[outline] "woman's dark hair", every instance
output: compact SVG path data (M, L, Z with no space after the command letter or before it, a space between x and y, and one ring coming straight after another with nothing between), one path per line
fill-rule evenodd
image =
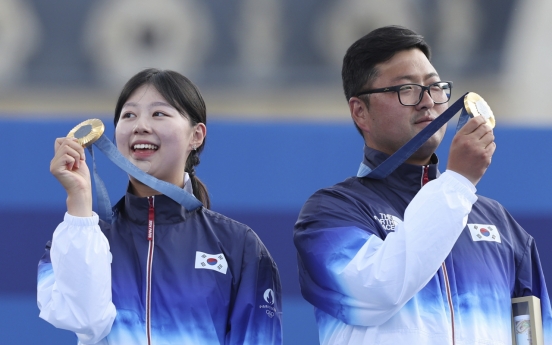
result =
M347 100L364 90L363 88L372 83L378 75L379 72L375 65L388 61L398 52L415 48L421 50L429 60L431 56L430 48L422 36L409 29L399 26L386 26L374 30L358 40L354 44L350 46L345 55L343 60L342 73L342 78L344 93ZM357 125L357 131L358 129L362 136L362 132ZM367 106L369 105L366 99Z
M143 85L152 85L165 99L170 105L177 109L179 113L189 119L193 126L199 123L206 124L206 106L198 88L187 78L176 72L169 70L145 69L134 76L126 83L122 90L117 102L114 117L114 124L116 128L123 106L134 91ZM203 151L205 143L205 138L202 144L194 150L190 152L186 162L185 171L188 172L194 193L197 199L201 201L206 208L210 208L210 200L206 186L201 181L195 174L195 167L200 163L199 154Z

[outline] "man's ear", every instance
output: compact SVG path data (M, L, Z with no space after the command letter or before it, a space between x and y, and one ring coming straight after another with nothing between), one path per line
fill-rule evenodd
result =
M356 125L365 133L369 133L370 131L369 123L368 118L369 120L369 113L367 105L364 101L357 97L351 97L349 100L349 107L351 116Z

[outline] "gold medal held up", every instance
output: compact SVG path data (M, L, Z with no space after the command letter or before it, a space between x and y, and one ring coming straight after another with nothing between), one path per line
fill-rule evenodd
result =
M98 119L90 119L83 122L76 126L68 133L67 137L74 138L78 139L78 143L84 147L87 147L91 145L101 137L104 132L105 127L102 121Z
M466 110L471 117L481 116L485 118L488 124L493 128L495 127L495 118L493 113L491 109L485 100L479 95L470 91L464 98L464 106Z

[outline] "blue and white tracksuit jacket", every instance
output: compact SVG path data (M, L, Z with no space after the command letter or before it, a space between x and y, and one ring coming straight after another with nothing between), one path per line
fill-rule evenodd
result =
M295 227L294 240L298 253L300 281L303 297L314 305L321 344L377 344L472 345L476 344L495 345L512 344L511 298L532 295L540 297L541 303L545 344L552 345L552 323L550 303L534 239L524 231L498 202L475 194L475 188L466 178L449 170L439 176L435 155L432 163L426 167L404 164L383 180L354 177L336 185L316 192L304 205ZM364 164L372 169L388 157L366 146ZM430 181L422 187L424 172Z
M80 344L124 345L205 344L282 344L281 286L277 267L266 248L254 232L246 226L202 207L190 212L164 195L141 199L128 193L114 208L113 224L98 221L98 215L88 218L74 217L68 214L54 232L52 243L39 263L38 276L38 302L41 317L57 327L76 332Z

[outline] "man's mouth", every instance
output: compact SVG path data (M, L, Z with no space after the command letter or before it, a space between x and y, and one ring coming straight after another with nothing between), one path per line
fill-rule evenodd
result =
M434 118L430 117L425 117L418 119L415 123L417 124L426 122L430 122L434 120Z

